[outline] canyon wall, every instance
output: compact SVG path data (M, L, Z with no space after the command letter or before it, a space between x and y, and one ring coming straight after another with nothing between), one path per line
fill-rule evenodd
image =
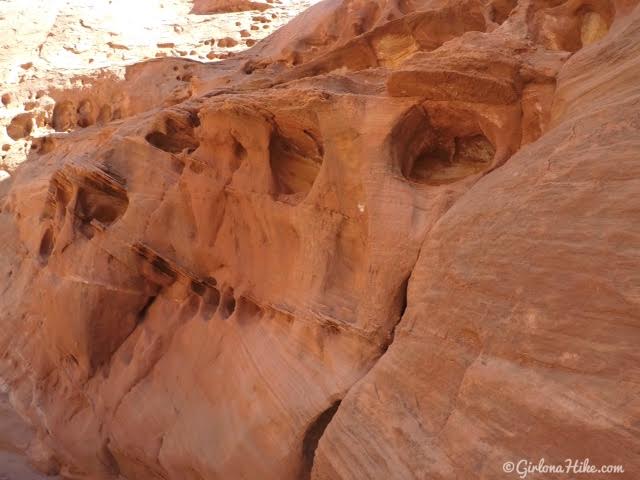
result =
M633 479L640 468L639 276L640 202L640 9L631 1L324 0L252 48L214 65L177 58L161 58L128 67L125 79L52 92L55 105L46 121L53 133L33 141L29 157L0 188L0 375L9 387L12 405L38 432L30 448L31 460L43 471L72 478L128 479L504 479L503 462L545 458L549 464L588 457L595 464L622 464L626 472L600 478Z

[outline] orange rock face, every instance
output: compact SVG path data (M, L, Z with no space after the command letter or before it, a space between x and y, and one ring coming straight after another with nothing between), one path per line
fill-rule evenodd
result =
M163 0L159 2L143 2L124 0L4 0L0 6L0 31L6 34L0 36L0 175L11 173L27 156L37 139L47 135L51 129L61 132L80 126L85 128L96 123L101 124L128 115L129 103L138 101L149 90L166 87L170 77L179 81L170 88L190 80L183 75L174 75L170 68L161 69L164 73L136 91L133 101L129 99L130 89L121 90L120 85L137 63L149 59L170 57L201 61L226 59L254 44L274 31L317 0L273 0L269 3L252 2L238 3L218 1L215 9L207 2L188 0ZM186 98L188 87L183 85L181 97Z
M640 94L640 9L632 2L570 0L564 3L461 0L415 2L328 0L311 8L253 48L214 65L167 57L129 67L125 79L56 91L54 108L45 120L56 132L35 141L28 160L0 185L0 376L8 387L12 404L37 432L29 451L40 470L73 478L128 479L490 479L519 477L502 469L506 462L564 464L566 459L623 467L624 472L600 474L599 478L634 479L640 469L639 285L640 119L636 102ZM13 131L29 136L21 121Z

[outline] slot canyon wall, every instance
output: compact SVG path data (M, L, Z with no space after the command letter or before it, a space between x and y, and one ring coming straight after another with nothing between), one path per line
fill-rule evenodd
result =
M0 187L0 373L14 408L36 431L27 453L41 472L71 478L112 479L516 479L502 471L504 462L525 459L561 463L568 457L624 466L624 472L599 478L636 479L640 468L640 10L634 0L323 0L251 48L212 64L174 56L128 65L124 79L107 75L47 92L53 103L41 121L49 133L36 139L33 120L17 116L7 127L31 142L28 157ZM202 1L202 12L267 7Z

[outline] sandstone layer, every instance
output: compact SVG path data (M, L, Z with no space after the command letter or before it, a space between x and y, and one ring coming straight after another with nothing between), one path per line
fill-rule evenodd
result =
M31 138L45 136L51 128L50 118L60 91L92 89L94 103L127 104L127 93L119 91L115 85L126 77L128 68L134 63L153 58L174 57L203 61L225 59L251 46L267 36L317 0L270 0L266 2L225 3L218 0L215 5L207 0L63 0L5 0L0 3L0 141L0 176L5 176L23 162L31 147ZM109 98L97 98L110 85ZM109 119L117 117L117 106ZM108 115L105 111L100 119L104 122ZM145 95L143 89L135 95Z
M640 471L640 269L640 81L640 9L634 1L324 0L252 48L214 65L180 58L161 58L128 67L125 79L49 91L54 104L44 122L54 133L33 140L29 157L0 188L0 376L9 385L11 403L38 433L29 448L33 463L45 472L71 478L128 479L485 479L518 478L503 471L505 461L588 459L595 465L623 465L624 473L601 474L598 478L635 479ZM34 137L17 118L11 132Z

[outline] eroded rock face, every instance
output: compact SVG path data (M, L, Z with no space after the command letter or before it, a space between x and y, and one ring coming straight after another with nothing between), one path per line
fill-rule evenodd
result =
M134 64L156 58L179 58L196 62L228 58L266 37L317 0L271 0L267 2L240 0L164 0L160 2L131 2L127 0L68 0L61 2L45 0L3 0L0 9L0 54L0 169L11 173L27 156L31 149L39 147L37 139L54 131L59 132L99 125L140 112L136 104L145 97L169 89L180 103L192 95L189 72L174 71L165 64L147 78L141 89L132 90L129 81L140 70ZM161 104L157 98L141 108L145 110ZM33 118L32 128L25 129L25 116ZM129 82L125 93L120 87L125 77ZM135 91L132 100L128 94Z
M192 11L193 13L200 14L223 13L254 10L263 11L269 8L269 3L256 1L244 0L195 0Z
M31 452L64 475L91 478L167 479L238 478L292 479L415 478L502 478L504 461L575 458L625 466L610 478L633 478L638 468L638 359L637 230L640 121L637 114L640 10L630 3L458 2L363 2L347 0L321 2L253 49L215 66L166 58L131 67L108 114L89 92L61 92L54 116L61 133L45 138L4 189L0 219L0 323L0 375L9 385L14 405L39 433ZM159 88L138 96L150 80Z

